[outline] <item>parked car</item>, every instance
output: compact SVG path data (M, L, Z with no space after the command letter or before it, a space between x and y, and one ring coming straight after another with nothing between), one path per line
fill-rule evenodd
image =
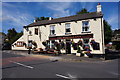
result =
M9 43L4 43L2 46L2 50L11 50L11 44Z

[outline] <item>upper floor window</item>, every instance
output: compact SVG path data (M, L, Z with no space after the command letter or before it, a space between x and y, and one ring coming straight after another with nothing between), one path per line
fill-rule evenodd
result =
M38 28L35 28L35 34L38 35Z
M50 28L50 35L54 35L55 33L55 25L51 25Z
M70 23L66 23L65 26L65 32L67 33L71 32L70 27Z
M82 24L82 32L88 32L89 30L89 21L83 21Z
M32 31L29 31L29 35L32 35Z

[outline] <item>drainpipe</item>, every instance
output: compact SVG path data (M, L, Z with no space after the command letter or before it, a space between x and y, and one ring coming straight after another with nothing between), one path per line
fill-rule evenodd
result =
M102 50L104 55L105 55L104 44L104 31L103 20L101 16L101 30L102 42ZM104 58L105 58L105 57L104 56Z

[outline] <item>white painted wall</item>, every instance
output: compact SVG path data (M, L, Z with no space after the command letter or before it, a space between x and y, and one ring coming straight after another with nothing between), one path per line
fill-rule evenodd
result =
M70 23L71 27L71 31L72 35L81 34L90 34L88 33L82 33L82 21L84 21L86 20L83 20L79 21L76 22L74 20L73 22L69 22L58 24L60 23L54 24L52 24L44 26L39 26L29 27L29 31L25 31L27 30L25 28L23 32L24 32L23 36L19 39L16 41L20 41L22 40L27 43L28 43L28 39L37 42L38 48L44 48L44 46L42 44L43 41L49 40L50 29L50 25L55 25L55 32L56 36L61 36L65 35L65 25L66 23ZM95 50L91 52L94 54L103 54L104 50L103 49L103 45L104 43L102 39L103 39L102 35L103 31L101 28L101 18L96 18L96 22L94 19L88 19L88 20L90 23L90 30L92 34L93 32L93 40L94 38L96 42L100 43L100 50ZM39 38L40 34L39 35L35 35L35 28L38 28L40 33L41 30L41 40L40 37ZM25 48L21 48L14 47L14 48L11 49L23 49ZM30 36L28 35L29 33L30 30L32 33L32 35ZM75 42L77 42L80 40L78 39L74 39ZM75 51L71 49L73 53L74 51L75 53ZM103 25L103 21L102 19L102 23Z

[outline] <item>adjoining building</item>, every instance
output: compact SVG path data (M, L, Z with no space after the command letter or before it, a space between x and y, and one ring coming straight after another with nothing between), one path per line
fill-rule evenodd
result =
M103 19L103 15L101 10L101 6L99 2L97 6L97 10L98 11L89 13L74 15L75 16L70 16L58 18L52 19L53 18L49 18L49 20L44 20L36 22L34 22L26 26L24 26L23 31L23 36L21 37L16 41L12 44L12 49L15 50L27 50L27 46L29 41L32 41L33 43L33 47L40 48L46 48L46 44L48 48L55 48L56 44L58 44L58 42L61 46L61 51L62 53L66 53L70 54L72 53L76 53L77 51L76 45L79 44L80 48L83 50L86 45L89 46L92 54L105 54L104 45L104 30Z

